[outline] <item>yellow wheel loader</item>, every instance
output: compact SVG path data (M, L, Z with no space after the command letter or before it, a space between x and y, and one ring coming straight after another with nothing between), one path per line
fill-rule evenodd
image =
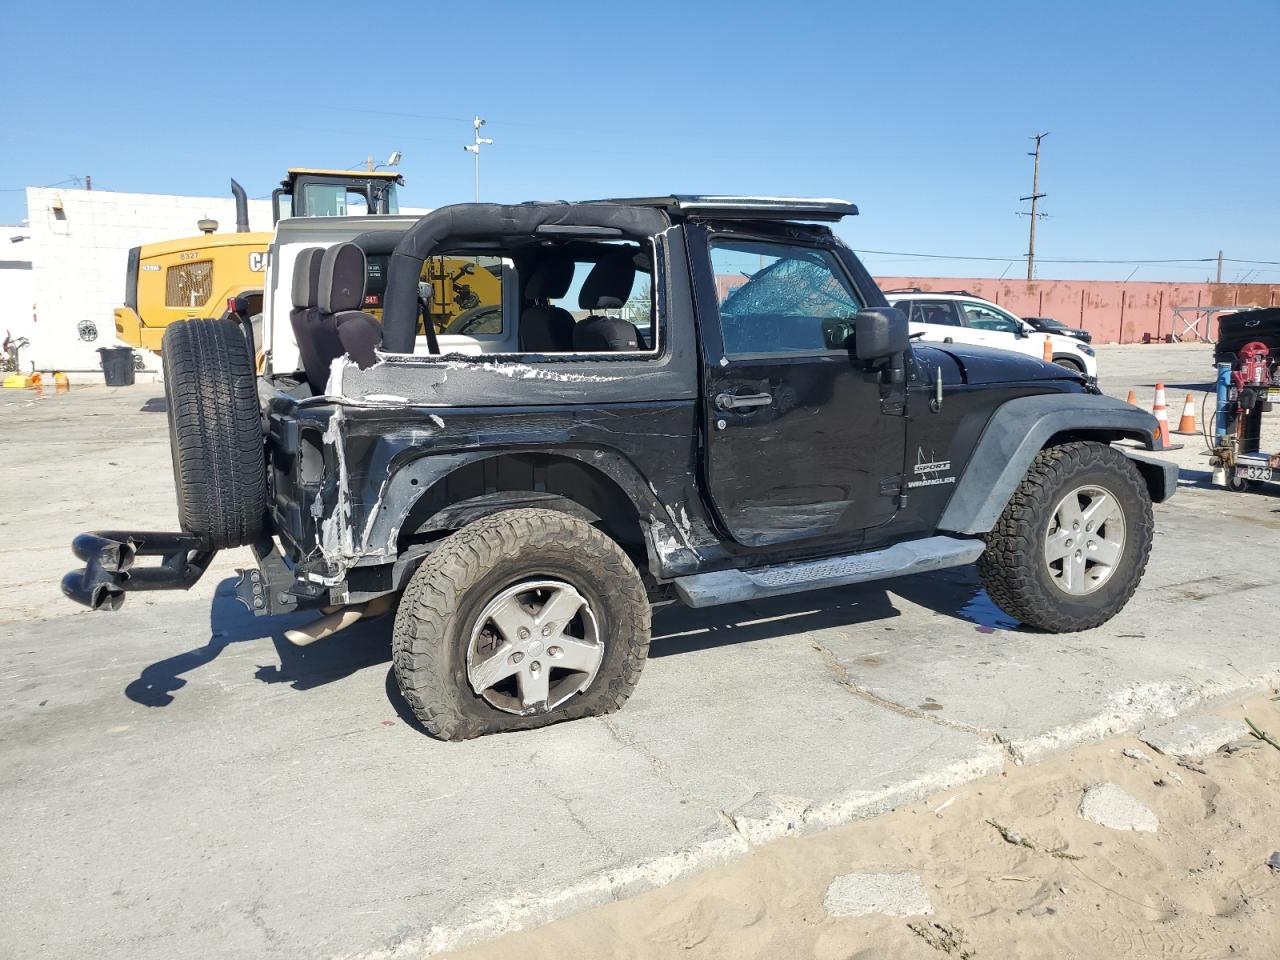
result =
M200 220L198 237L145 244L128 251L125 303L114 311L116 333L121 342L159 353L165 329L176 320L223 317L233 312L245 319L257 317L262 311L263 278L273 233L249 231L247 198L242 187L233 179L230 186L237 205L235 233L216 233L217 221ZM387 171L350 171L291 168L272 195L273 222L290 217L324 217L398 213L397 187L404 185L401 175ZM437 333L447 332L457 324L482 322L485 311L501 304L501 282L497 274L472 258L434 258L423 265L423 305ZM380 296L372 292L377 280L371 276L371 295L364 309L377 315L381 312Z

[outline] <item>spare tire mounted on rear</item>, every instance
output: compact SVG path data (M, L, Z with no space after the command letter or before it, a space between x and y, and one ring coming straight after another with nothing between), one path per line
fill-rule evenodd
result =
M261 537L265 524L267 486L260 411L254 365L245 336L233 321L221 319L194 319L172 323L165 333L162 350L172 455L181 527L199 537L208 550L251 544Z

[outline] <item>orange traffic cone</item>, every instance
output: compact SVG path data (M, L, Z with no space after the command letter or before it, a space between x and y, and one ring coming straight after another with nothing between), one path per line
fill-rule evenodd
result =
M1135 391L1131 389L1128 393L1126 400L1127 403L1131 405L1138 405L1137 399Z
M1053 347L1050 338L1046 336L1043 343L1043 358L1045 362L1053 362Z
M1178 428L1172 432L1182 435L1198 435L1199 431L1196 424L1193 394L1189 392L1186 396Z
M1165 396L1165 387L1161 382L1155 385L1155 396L1151 412L1158 422L1161 450L1181 449L1181 444L1176 445L1172 444L1170 434Z

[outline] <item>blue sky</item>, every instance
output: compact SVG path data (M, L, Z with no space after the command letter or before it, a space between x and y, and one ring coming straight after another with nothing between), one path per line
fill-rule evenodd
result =
M1051 257L1126 260L1212 256L1280 262L1280 74L1274 66L1280 3L902 3L588 3L378 4L315 2L299 4L12 4L6 11L5 88L0 107L0 223L24 217L23 188L89 173L99 189L222 195L232 174L255 196L266 196L288 165L347 166L401 149L408 205L433 206L471 199L470 116L479 113L495 142L482 156L483 199L509 201L683 192L833 195L855 200L864 214L839 229L856 249L1017 258L1025 253L1027 225L1018 197L1030 193L1030 134L1046 130L1041 187L1048 195L1037 241L1041 277L1126 278L1135 265L1053 264ZM1024 264L866 255L878 274L1021 275ZM1144 264L1134 278L1204 280L1212 265ZM1280 266L1228 263L1229 278L1280 282Z

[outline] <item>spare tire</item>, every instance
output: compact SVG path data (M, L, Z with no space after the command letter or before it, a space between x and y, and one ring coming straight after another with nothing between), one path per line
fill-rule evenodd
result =
M244 334L234 321L222 319L191 319L170 324L164 336L162 351L172 456L181 528L199 537L208 550L254 543L261 535L265 526L267 484L261 416L254 366Z

